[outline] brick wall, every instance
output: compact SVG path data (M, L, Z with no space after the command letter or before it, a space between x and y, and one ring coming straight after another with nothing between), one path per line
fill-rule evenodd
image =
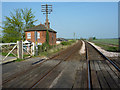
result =
M28 40L35 43L35 34L34 36L35 32L33 31L27 31L26 33L25 31L25 36L26 40ZM49 33L49 44L52 45L52 44L55 45L56 43L56 33L50 32ZM44 43L46 40L46 31L36 31L40 33L40 38L38 38L38 43ZM27 33L31 33L31 39L28 39L27 37ZM52 37L53 35L53 39L52 41Z
M49 44L51 45L55 45L56 43L56 33L50 32L49 33Z
M35 42L34 32L35 33L34 31L29 31L31 32L25 32L25 36L26 40L28 40L32 42ZM31 39L28 39L27 37L27 33L31 33Z
M38 40L38 43L44 43L46 40L46 31L36 31L40 33L40 38L36 40Z

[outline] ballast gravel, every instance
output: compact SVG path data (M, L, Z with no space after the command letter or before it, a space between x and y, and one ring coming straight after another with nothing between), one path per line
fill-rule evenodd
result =
M105 50L91 42L88 42L91 44L101 52L106 56L109 57L116 57L120 56L120 53L114 52L109 52Z

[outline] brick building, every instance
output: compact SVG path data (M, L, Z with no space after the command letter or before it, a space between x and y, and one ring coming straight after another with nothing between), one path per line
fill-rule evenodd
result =
M34 27L30 28L25 31L25 36L26 40L36 43L34 42L36 41L38 45L42 45L45 41L46 43L46 35L47 27L45 25L41 24L39 25L38 25ZM57 32L52 29L48 27L49 37L49 44L51 45L55 45L56 43L56 34Z

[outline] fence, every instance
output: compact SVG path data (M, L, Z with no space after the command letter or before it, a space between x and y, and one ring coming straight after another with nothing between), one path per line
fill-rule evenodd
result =
M26 56L33 56L34 54L34 43L26 43L22 41L17 41L17 43L0 43L0 47L3 54L6 53L7 53L3 59L1 60L3 61L11 54L15 57L21 59L23 59L27 52L28 55Z

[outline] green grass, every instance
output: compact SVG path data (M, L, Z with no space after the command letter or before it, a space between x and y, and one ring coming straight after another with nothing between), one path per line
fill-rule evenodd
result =
M61 49L59 48L54 48L47 51L43 52L40 52L39 56L48 56L49 58L49 56L54 54L60 51L62 48Z
M107 51L114 52L118 52L118 47L110 46L102 44L96 43L94 44L98 46L99 46L105 50Z
M43 52L39 52L39 56L47 56L48 57L58 52L64 48L62 47L67 47L73 43L77 42L74 40L70 40L68 41L64 41L60 44L56 46L51 48L50 50Z
M25 59L20 59L18 58L14 61L19 62L24 60Z
M9 53L2 52L1 54L0 52L0 55L5 56ZM7 55L9 56L16 57L12 54Z
M76 40L70 40L68 41L64 41L60 43L63 45L71 45L71 44L76 42Z
M27 55L23 55L23 57L27 57L31 55L28 54Z
M106 44L119 45L119 40L117 39L96 39L98 40L93 40L93 42Z
M60 43L63 45L71 45L71 43L69 42L64 41Z
M117 39L98 39L90 41L92 42L104 49L104 50L114 52L118 52L119 46L118 48L119 42L118 44L119 40Z

